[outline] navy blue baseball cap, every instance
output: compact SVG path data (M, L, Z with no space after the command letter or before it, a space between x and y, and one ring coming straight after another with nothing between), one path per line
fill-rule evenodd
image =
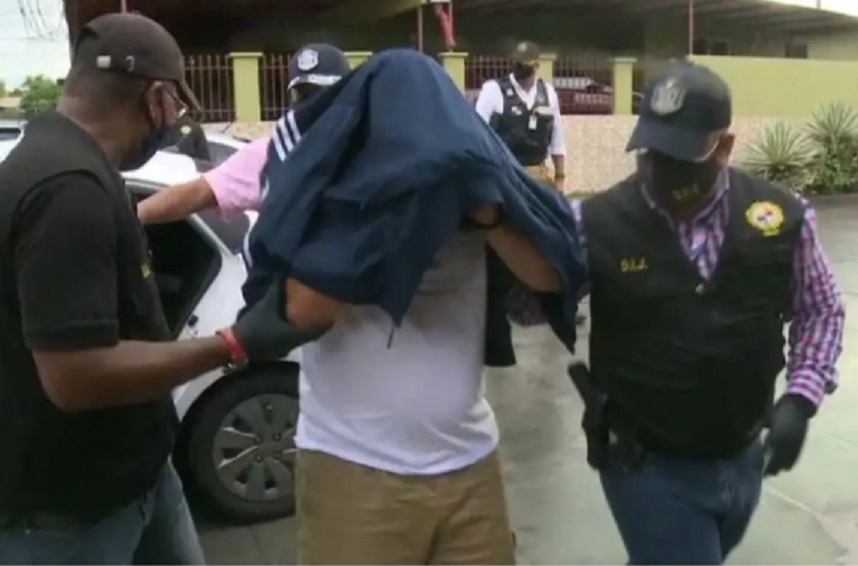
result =
M289 66L289 89L301 84L309 84L319 86L330 86L334 84L351 71L350 64L343 51L329 44L316 43L304 46L291 58Z
M655 77L646 85L638 120L627 146L627 151L638 150L651 150L685 161L698 161L706 158L713 148L716 141L716 134L729 128L732 120L732 107L730 91L725 81L709 68L689 62L673 64L669 69Z

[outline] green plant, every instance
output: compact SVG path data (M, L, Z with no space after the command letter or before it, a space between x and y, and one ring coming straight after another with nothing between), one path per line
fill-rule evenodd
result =
M23 93L20 108L23 115L29 119L42 112L46 111L55 107L60 95L61 87L54 81L42 75L27 77L22 87Z
M797 128L787 123L779 122L763 129L759 136L747 146L742 165L751 173L787 186L799 192L803 191L810 179L810 171L815 155L814 148L807 137Z
M805 129L807 137L814 146L817 154L811 170L812 177L808 189L821 194L850 192L854 191L858 182L858 112L851 107L842 103L832 103L815 112Z

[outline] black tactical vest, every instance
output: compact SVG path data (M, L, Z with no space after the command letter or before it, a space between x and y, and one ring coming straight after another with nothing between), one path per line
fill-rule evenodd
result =
M629 425L645 449L686 457L719 458L734 455L757 437L773 402L775 379L785 365L783 329L790 315L793 257L803 221L803 205L790 193L738 170L730 170L729 220L716 271L705 281L687 257L678 238L665 219L645 201L639 185L630 179L585 202L582 209L592 278L590 359L592 372L608 394L611 414Z
M554 128L559 126L555 123L545 82L538 78L536 82L536 97L533 107L529 108L517 93L510 77L498 81L504 101L504 113L493 116L490 124L522 166L532 166L541 164L546 160Z

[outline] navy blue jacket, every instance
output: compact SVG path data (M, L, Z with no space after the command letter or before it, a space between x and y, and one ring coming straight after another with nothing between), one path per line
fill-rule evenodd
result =
M538 182L522 169L490 128L477 115L442 67L430 58L411 50L391 50L377 55L305 105L281 119L274 134L266 169L264 205L250 237L251 281L271 273L291 275L314 289L347 303L378 305L400 323L422 278L439 249L477 206L492 203L502 204L506 217L531 239L557 269L567 290L561 316L570 322L574 316L577 293L586 276L568 202L553 189ZM249 290L249 303L259 294Z

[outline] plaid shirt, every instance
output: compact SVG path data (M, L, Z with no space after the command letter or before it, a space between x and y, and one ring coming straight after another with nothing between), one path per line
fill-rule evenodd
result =
M794 254L792 287L793 293L793 317L789 330L789 354L787 364L788 392L802 395L819 407L826 393L831 393L837 388L838 374L836 363L842 350L845 313L844 304L828 260L819 243L816 215L813 209L805 202L805 213L799 241ZM644 192L650 206L664 216L677 235L687 255L704 278L708 279L714 272L724 239L729 214L726 175L722 175L716 195L712 202L693 219L687 222L676 222ZM518 324L528 326L545 322L535 299L527 292L517 288L507 299L507 309L511 319ZM581 216L581 201L573 201L572 205L581 244L586 248L586 237Z

